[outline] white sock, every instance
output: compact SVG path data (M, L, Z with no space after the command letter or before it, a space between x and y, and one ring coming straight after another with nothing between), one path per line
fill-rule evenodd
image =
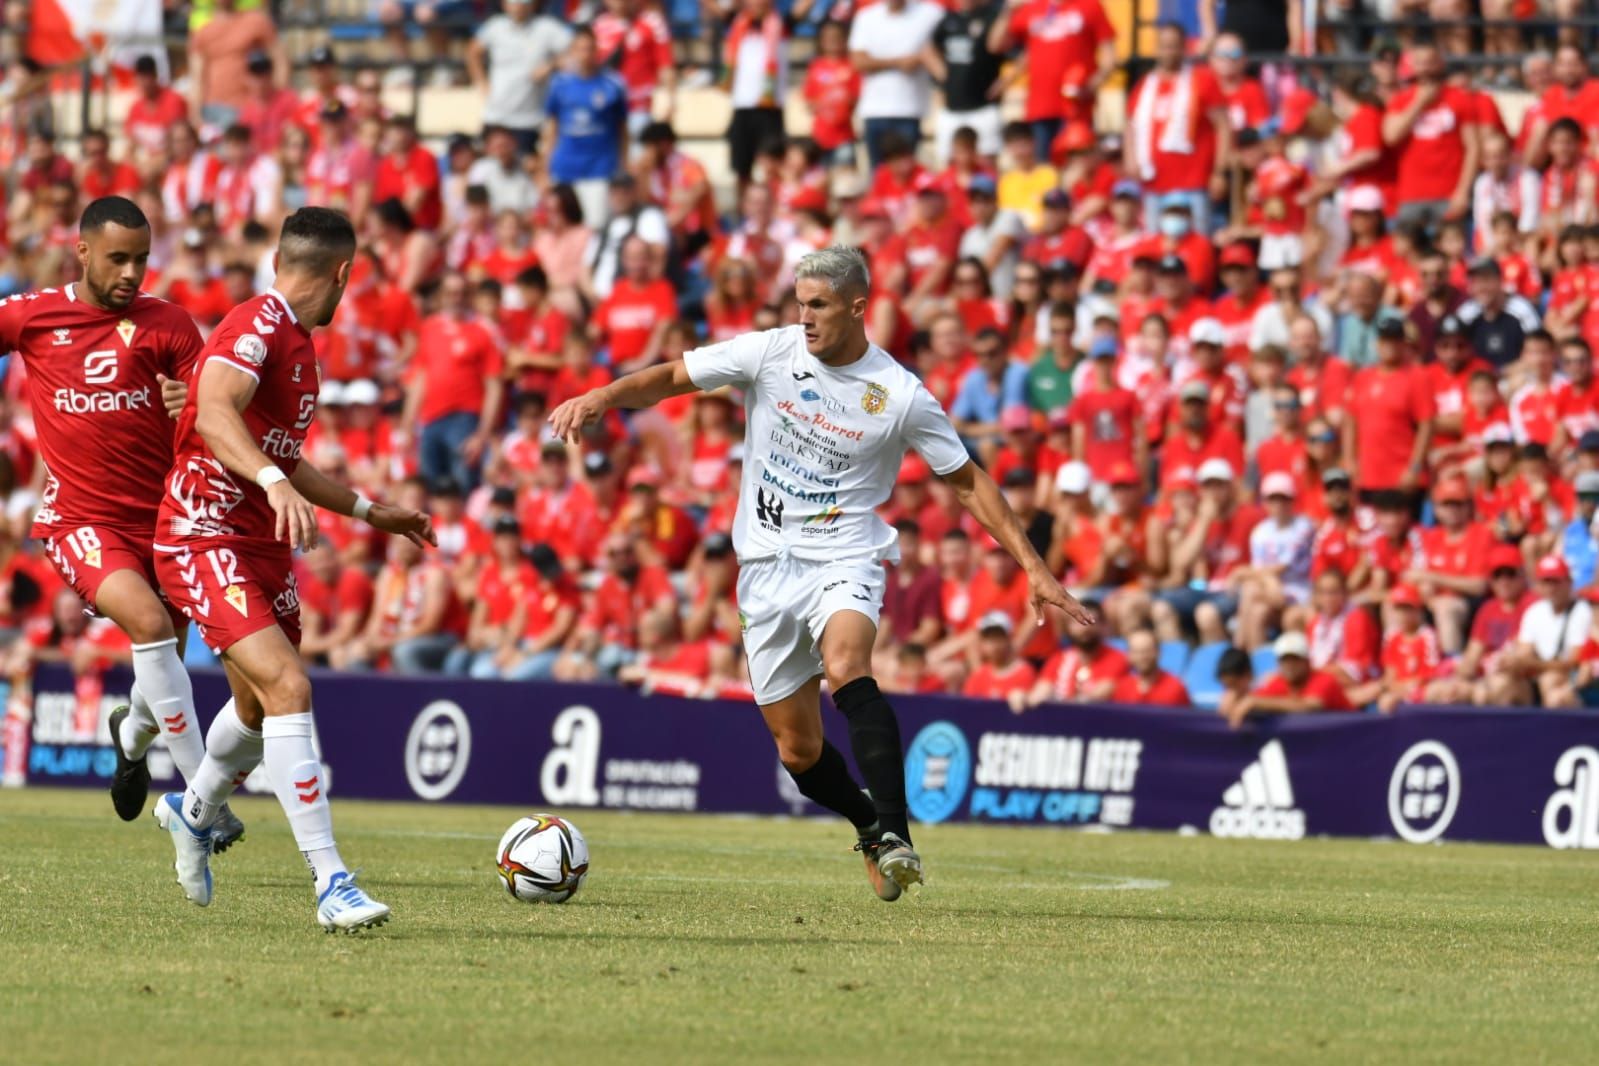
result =
M121 723L120 744L128 758L135 760L143 757L154 740L161 733L154 714L136 682L130 694L130 712Z
M147 704L163 734L175 764L186 781L192 780L205 754L205 744L194 708L192 685L178 654L176 638L148 644L133 644L132 656L136 690Z
M238 718L234 700L230 699L218 713L207 735L205 756L196 772L190 779L184 797L182 810L189 823L198 829L211 827L221 806L263 758L263 740L261 732L246 728Z
M316 894L320 897L334 875L347 870L335 846L329 801L325 791L323 769L313 744L313 715L309 710L301 714L265 717L262 729L265 765L277 796L288 818L296 843L314 872Z

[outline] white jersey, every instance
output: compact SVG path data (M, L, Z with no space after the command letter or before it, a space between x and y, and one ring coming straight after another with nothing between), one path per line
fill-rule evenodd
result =
M1298 515L1286 526L1280 526L1270 517L1261 520L1253 529L1250 537L1251 561L1253 565L1283 567L1280 580L1287 586L1309 586L1315 526L1306 516Z
M783 556L818 561L849 559L898 560L897 535L875 512L890 497L906 450L915 449L937 475L949 474L970 459L945 412L918 379L880 348L872 344L864 357L844 367L829 367L807 352L802 326L752 333L686 353L684 360L690 379L702 390L733 386L745 390L746 451L732 540L740 563Z

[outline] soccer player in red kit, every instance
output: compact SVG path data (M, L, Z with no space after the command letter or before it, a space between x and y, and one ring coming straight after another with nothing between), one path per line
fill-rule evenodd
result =
M81 282L0 300L0 351L17 350L25 366L39 444L49 475L32 529L65 582L99 613L115 622L131 639L134 680L129 707L117 708L109 723L119 762L110 788L115 809L125 821L139 817L148 794L147 749L157 734L164 734L175 765L191 781L205 753L190 682L183 665L178 634L187 634L186 620L158 595L151 542L165 477L173 455L173 424L162 397L165 385L177 396L201 349L200 336L185 309L140 292L150 253L151 229L141 209L123 197L107 197L90 202L80 220L77 254L84 278ZM243 826L225 810L216 826L216 848L223 850L243 834Z
M237 727L225 736L212 731L203 763L184 794L168 793L157 805L157 817L174 839L179 883L193 902L208 906L212 893L209 827L236 780L263 762L297 842L314 873L318 921L326 930L351 930L383 924L390 910L358 888L336 849L323 769L314 744L310 685L299 652L299 605L290 552L317 540L317 506L365 521L377 529L423 543L436 541L427 515L370 501L328 479L300 457L315 412L320 381L310 329L328 324L346 287L356 247L349 219L334 210L307 206L285 219L275 259L274 287L233 309L208 339L179 421L176 452L156 526L157 571L169 599L198 624L203 638L221 656L234 697Z

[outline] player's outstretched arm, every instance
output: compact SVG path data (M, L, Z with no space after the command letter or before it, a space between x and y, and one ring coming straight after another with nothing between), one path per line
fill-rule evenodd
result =
M373 502L348 487L333 481L310 463L302 459L289 479L298 492L313 505L340 514L353 516L385 532L406 537L420 547L437 544L430 517L425 513Z
M941 478L954 490L960 502L1018 563L1028 575L1034 612L1039 624L1043 624L1046 606L1055 606L1081 624L1092 625L1094 621L1077 600L1061 586L1027 538L1025 529L992 478L974 462L969 461Z
M292 548L308 547L318 539L315 507L301 495L278 466L259 449L241 416L256 392L257 378L222 359L209 359L202 368L197 383L195 428L212 452L231 472L257 482L265 491L276 516L276 539L287 539Z
M552 412L549 419L553 431L561 438L573 444L579 443L582 428L597 421L612 409L638 409L651 406L667 398L688 393L697 389L682 361L678 360L633 373L563 403Z

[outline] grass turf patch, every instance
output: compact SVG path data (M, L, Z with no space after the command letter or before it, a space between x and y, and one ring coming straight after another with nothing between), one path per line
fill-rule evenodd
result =
M1291 843L962 826L920 828L930 883L890 906L872 896L845 824L565 811L586 833L594 861L583 893L565 906L528 906L506 895L492 867L496 839L523 810L335 802L340 848L395 919L365 936L325 936L315 924L310 878L271 799L240 799L234 807L250 827L244 843L214 861L216 901L206 910L185 902L171 875L171 847L152 819L118 823L104 794L30 790L0 795L0 1062L455 1062L498 1059L606 1062L953 1061L1013 1062L1582 1060L1592 1053L1599 920L1592 902L1599 855L1521 848L1315 840Z

